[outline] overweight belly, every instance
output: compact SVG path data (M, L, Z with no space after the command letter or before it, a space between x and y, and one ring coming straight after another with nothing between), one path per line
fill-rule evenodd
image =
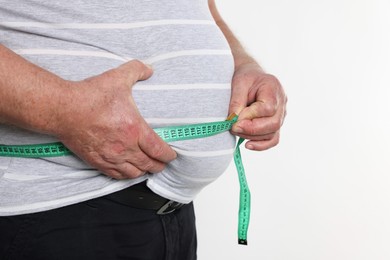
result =
M151 127L158 127L170 125L178 125L218 121L225 120L228 113L228 107L231 93L230 84L233 70L232 63L232 58L229 51L208 52L206 56L201 52L197 55L191 55L178 57L154 64L155 73L151 79L136 85L133 92L139 110ZM151 189L165 197L185 203L191 201L200 190L220 176L226 169L232 158L235 139L230 133L226 132L212 137L169 143L176 151L178 155L177 159L170 163L164 171L158 174L150 175L148 184Z
M233 73L233 61L229 47L223 35L208 12L206 0L191 1L131 1L127 2L116 0L109 2L103 1L101 5L85 6L78 2L78 9L70 2L57 7L52 1L45 1L38 5L31 5L26 1L21 2L30 8L41 8L44 2L47 16L29 20L25 17L21 20L6 17L12 12L5 11L0 14L8 19L0 31L0 42L34 63L68 80L81 80L114 68L131 59L140 59L153 66L154 74L150 79L137 83L133 89L133 96L142 115L151 127L188 124L223 120L227 117L230 94L230 84ZM167 197L184 202L190 200L203 187L217 178L225 170L231 159L235 138L227 132L216 136L203 139L170 143L179 155L162 173L149 176L149 185L157 192ZM42 135L11 127L0 126L0 142L8 144L22 144L51 142L56 141L53 137ZM48 163L53 162L70 168L85 169L90 167L75 157L45 159ZM65 10L78 10L81 15L67 17ZM24 8L14 5L12 13L23 12Z

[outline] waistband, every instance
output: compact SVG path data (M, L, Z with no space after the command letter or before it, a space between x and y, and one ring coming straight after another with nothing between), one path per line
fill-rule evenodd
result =
M163 215L171 213L181 208L185 204L170 200L167 199L155 193L146 186L146 181L145 181L122 190L105 196L106 198L119 203L136 208L142 209L153 210L159 215Z

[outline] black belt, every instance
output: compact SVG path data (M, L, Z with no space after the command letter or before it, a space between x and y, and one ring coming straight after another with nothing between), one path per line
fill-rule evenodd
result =
M123 204L136 208L142 209L155 210L157 215L163 215L171 213L180 208L185 204L177 202L165 198L157 194L152 191L147 187L146 182L141 183L137 184L120 191L107 195L106 198L117 202Z

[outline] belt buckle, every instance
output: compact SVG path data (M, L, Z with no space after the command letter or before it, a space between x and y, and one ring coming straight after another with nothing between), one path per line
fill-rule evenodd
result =
M162 206L157 212L158 215L164 215L169 214L173 212L177 209L181 208L184 204L170 200Z

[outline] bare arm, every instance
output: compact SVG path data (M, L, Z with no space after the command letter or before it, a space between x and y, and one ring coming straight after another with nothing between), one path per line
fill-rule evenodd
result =
M176 155L169 145L162 141L146 123L140 115L131 95L131 88L137 81L149 78L152 74L152 69L137 61L128 62L116 68L96 76L77 82L67 81L27 61L0 44L0 123L5 124L11 124L23 128L55 136L81 158L107 175L118 179L138 177L146 172L158 172L162 170L166 163L174 159Z
M0 44L0 96L1 100L0 105L0 123L11 124L35 131L54 135L57 131L57 125L58 109L64 101L60 97L68 97L68 85L66 81L49 72L42 69L27 61Z
M216 22L228 41L234 57L235 67L235 72L232 81L232 91L230 103L229 112L239 114L238 122L233 126L232 133L249 140L246 144L246 148L259 151L271 148L279 143L280 129L283 123L286 113L286 106L287 98L282 87L276 77L266 73L252 57L248 54L223 20L217 9L214 0L208 0L209 8Z
M233 54L234 59L235 63L235 67L237 67L244 63L256 63L256 62L245 50L239 41L235 36L223 19L218 10L216 4L214 0L209 0L208 2L211 13L216 23L223 33L228 42Z

